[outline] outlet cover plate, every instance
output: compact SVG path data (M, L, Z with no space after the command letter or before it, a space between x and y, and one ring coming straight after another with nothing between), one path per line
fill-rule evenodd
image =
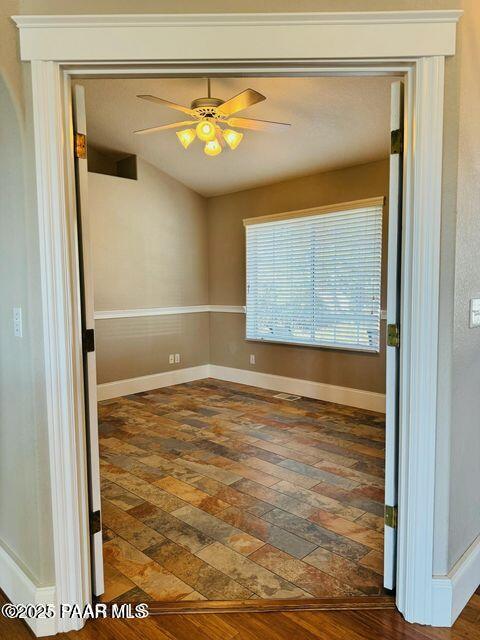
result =
M470 328L476 328L480 327L480 298L472 298L470 302Z

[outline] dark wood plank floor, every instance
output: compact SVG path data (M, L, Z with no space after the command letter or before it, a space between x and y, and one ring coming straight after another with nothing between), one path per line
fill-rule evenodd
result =
M309 399L290 402L275 397L276 392L208 379L99 403L106 592L104 600L148 601L277 599L359 596L382 595L384 415Z
M60 640L257 640L450 640L480 640L480 593L473 596L452 629L427 627L407 624L396 610L347 611L324 611L316 612L209 614L152 616L143 620L115 620L109 619L89 620L82 631L54 636ZM30 640L34 636L23 621L5 619L0 616L0 640ZM0 591L0 605L5 601Z

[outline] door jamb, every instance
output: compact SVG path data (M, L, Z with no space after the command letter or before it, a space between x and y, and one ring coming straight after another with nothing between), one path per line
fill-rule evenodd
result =
M408 621L432 624L433 530L437 381L438 314L444 70L444 55L395 59L379 58L309 62L304 68L292 58L266 66L264 61L245 63L203 63L185 61L184 75L218 74L257 75L333 74L370 75L377 73L404 73L406 83L404 177L404 211L402 247L402 343L400 357L399 527L398 532L397 606ZM43 311L46 383L53 520L53 534L57 606L61 601L81 605L91 601L88 537L88 514L79 283L72 140L70 77L82 75L179 75L179 65L151 63L90 64L34 59L31 63ZM58 621L57 631L80 629L84 620L72 618Z

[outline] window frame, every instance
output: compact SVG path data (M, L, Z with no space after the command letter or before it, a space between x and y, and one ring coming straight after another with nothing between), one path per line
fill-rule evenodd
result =
M246 342L272 344L308 348L347 351L378 356L382 351L381 324L383 315L382 304L382 281L384 276L383 261L383 244L385 205L385 196L377 196L364 199L308 208L306 209L290 211L247 218L243 220L245 231L245 336ZM379 331L378 348L369 349L362 346L344 345L328 343L306 343L270 338L256 338L247 336L248 298L248 254L247 231L248 227L264 223L285 221L317 216L330 213L337 213L364 209L378 207L381 211L380 267L379 323Z

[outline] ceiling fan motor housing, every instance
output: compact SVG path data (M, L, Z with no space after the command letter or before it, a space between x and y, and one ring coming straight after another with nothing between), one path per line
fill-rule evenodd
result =
M217 98L205 97L195 99L191 104L191 109L196 111L200 117L207 118L218 118L219 116L217 109L224 101Z

